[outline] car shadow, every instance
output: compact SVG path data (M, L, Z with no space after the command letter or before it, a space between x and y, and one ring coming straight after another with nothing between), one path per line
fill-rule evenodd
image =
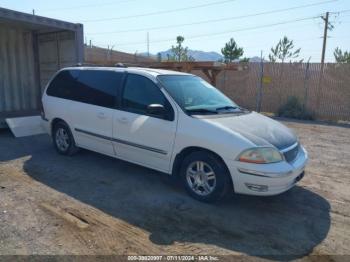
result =
M236 195L222 202L210 205L198 202L188 197L181 187L166 175L145 168L88 151L83 150L73 157L61 156L55 152L49 138L45 135L15 139L6 133L0 133L0 163L28 156L23 168L27 175L40 182L54 189L126 222L150 232L149 240L158 245L169 245L175 242L188 243L202 243L216 246L220 248L258 257L279 260L299 258L309 254L313 249L325 239L330 228L330 206L327 200L321 196L301 186L297 186L284 194L272 197L256 197Z

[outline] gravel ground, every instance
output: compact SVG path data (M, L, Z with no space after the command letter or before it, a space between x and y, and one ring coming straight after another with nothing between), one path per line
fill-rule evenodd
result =
M55 152L49 137L45 135L16 139L6 130L0 133L0 255L25 255L29 254L52 255L76 255L80 254L97 255L125 254L180 255L234 255L243 254L252 259L292 259L315 260L314 255L326 255L329 260L346 259L338 255L350 255L350 128L310 123L283 121L296 131L309 153L310 159L305 178L295 187L282 195L264 198L234 195L229 199L214 205L200 203L188 197L181 187L165 175L148 169L83 150L73 157L60 156Z

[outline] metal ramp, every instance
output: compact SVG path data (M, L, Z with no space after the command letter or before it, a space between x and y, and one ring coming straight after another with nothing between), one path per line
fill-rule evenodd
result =
M40 116L28 116L26 117L6 118L6 122L11 131L15 137L22 137L36 135L47 133L42 125L42 120Z

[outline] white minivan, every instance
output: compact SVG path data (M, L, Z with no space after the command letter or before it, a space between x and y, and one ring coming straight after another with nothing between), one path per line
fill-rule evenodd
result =
M80 147L160 171L180 178L189 194L199 200L208 202L219 199L231 192L243 194L264 196L282 193L294 186L304 175L304 170L308 159L307 152L300 144L296 135L288 128L276 121L255 112L249 111L239 106L206 81L195 75L171 71L145 68L99 67L73 67L60 70L48 84L42 98L43 109L42 114L43 123L53 140L54 145L59 154L72 155Z

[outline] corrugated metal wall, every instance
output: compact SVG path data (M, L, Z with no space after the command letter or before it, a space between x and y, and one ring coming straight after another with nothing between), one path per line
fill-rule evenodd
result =
M26 30L19 27L13 27L8 24L0 24L0 113L13 112L28 112L36 110L39 108L42 91L54 73L61 68L77 64L77 54L75 33L71 31L63 31L51 33L40 34L35 36L31 30Z
M0 24L0 112L23 111L30 111L38 108L38 100L40 93L35 77L35 71L33 47L33 39L32 32L2 24Z

